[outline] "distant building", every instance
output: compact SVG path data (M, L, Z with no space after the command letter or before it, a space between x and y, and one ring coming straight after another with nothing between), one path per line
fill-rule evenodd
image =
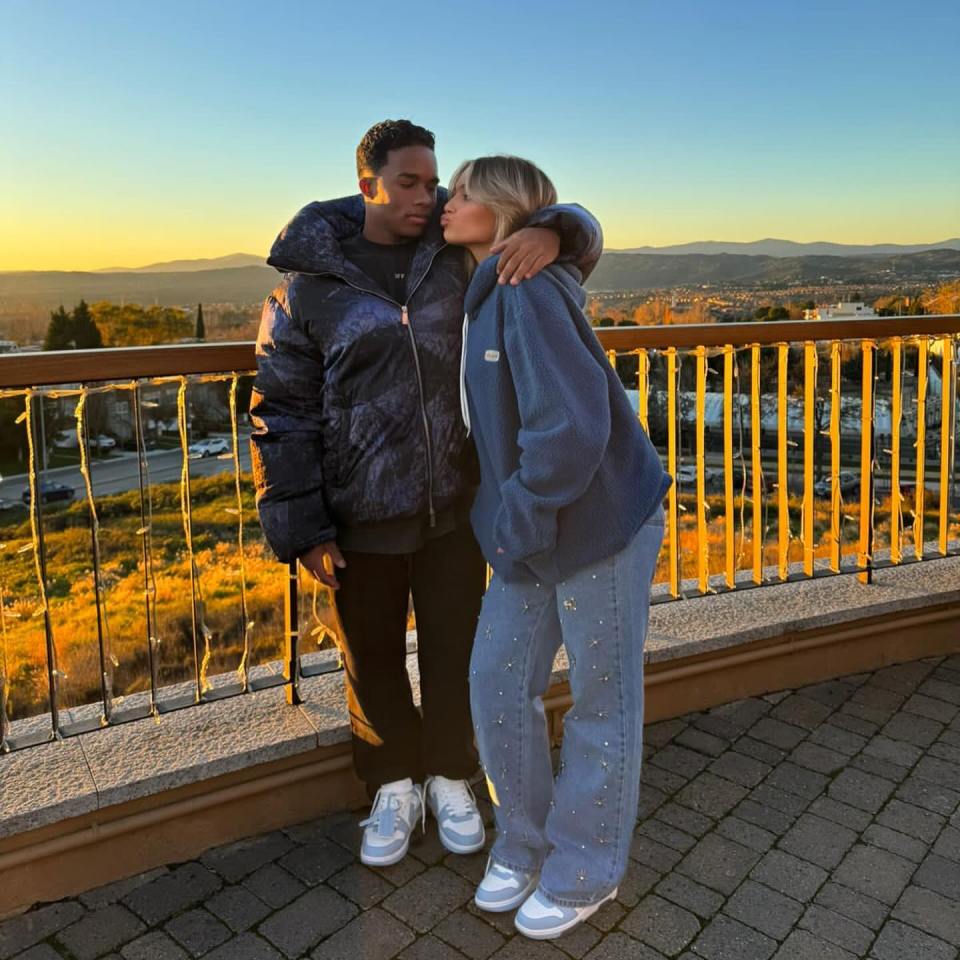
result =
M872 318L877 316L873 308L860 301L841 302L811 309L804 310L804 318L810 320L842 320L858 318Z

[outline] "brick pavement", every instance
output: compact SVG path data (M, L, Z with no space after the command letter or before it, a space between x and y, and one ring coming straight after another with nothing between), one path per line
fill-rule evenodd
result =
M628 872L617 899L564 939L539 944L514 935L511 916L483 915L470 902L486 856L448 856L431 831L403 863L377 872L359 864L357 815L336 815L208 852L200 860L150 872L0 923L0 960L184 960L307 960L628 960L854 960L954 960L960 945L960 657L917 662L737 703L647 727L641 810Z

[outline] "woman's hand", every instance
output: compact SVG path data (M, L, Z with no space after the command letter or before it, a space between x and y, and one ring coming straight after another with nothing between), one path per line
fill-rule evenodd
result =
M340 586L335 574L336 568L344 568L346 563L335 541L331 540L320 544L312 548L300 558L300 562L317 581L335 590Z
M544 267L555 261L560 251L560 237L552 229L536 227L527 227L519 230L490 248L490 254L500 254L497 269L499 276L498 283L517 285L523 280L532 278Z

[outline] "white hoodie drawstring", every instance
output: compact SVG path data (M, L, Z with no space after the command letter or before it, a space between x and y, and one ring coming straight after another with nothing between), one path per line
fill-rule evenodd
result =
M465 379L466 369L467 343L469 316L465 312L463 321L462 334L462 347L460 369L460 397L462 418L467 430L467 436L471 431L471 426Z

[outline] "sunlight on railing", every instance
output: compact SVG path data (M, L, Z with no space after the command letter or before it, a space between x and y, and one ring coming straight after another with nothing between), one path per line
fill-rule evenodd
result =
M634 391L638 419L655 442L676 482L667 502L667 535L658 573L673 598L841 573L855 573L866 583L877 568L958 554L960 523L956 493L957 333L902 335L910 323L900 323L896 336L861 337L809 340L818 323L800 324L716 325L683 332L689 347L668 343L685 328L640 328L599 331L627 389ZM780 326L805 334L804 339L778 340L769 328ZM726 330L737 327L738 344L723 343ZM615 349L616 340L658 344ZM927 463L936 461L935 481L930 481ZM909 318L914 321L942 321L951 318Z

